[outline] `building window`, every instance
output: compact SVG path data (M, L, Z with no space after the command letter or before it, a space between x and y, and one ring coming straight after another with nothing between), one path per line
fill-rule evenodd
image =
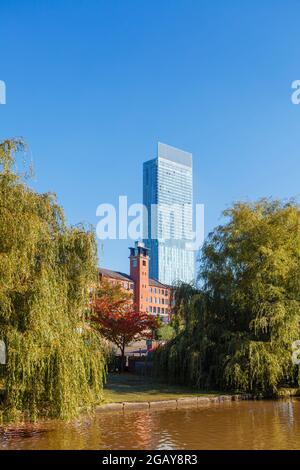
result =
M156 307L153 307L153 313L156 313Z
M162 314L164 314L164 308L161 308Z
M160 307L158 307L157 310L158 310L158 314L160 314Z
M164 300L166 299L162 298L161 300L163 305L164 304Z
M152 313L152 306L149 307L150 311L149 309L150 313Z
M133 267L137 267L137 260L135 259L133 259Z
M144 267L145 265L146 267L146 261L144 259L142 263Z

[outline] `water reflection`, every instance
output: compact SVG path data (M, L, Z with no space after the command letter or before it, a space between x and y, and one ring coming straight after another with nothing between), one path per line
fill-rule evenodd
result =
M12 428L0 430L0 449L148 449L168 450L173 449L300 449L300 400L290 400L288 401L276 401L232 402L195 409L127 412L123 413L100 413L93 417L70 423L54 422L33 426L26 426L16 429Z

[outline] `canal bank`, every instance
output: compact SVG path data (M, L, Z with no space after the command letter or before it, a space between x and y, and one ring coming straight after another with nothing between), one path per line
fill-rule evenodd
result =
M225 402L248 400L252 400L254 397L250 395L240 395L237 394L233 395L207 396L184 396L179 398L159 400L143 401L135 401L106 403L96 408L97 412L106 412L117 411L121 412L141 410L155 410L172 409L174 410L184 408L196 408L210 405L211 404L221 404Z
M202 407L206 405L249 400L260 400L264 397L260 395L231 393L232 394L218 391L201 391L188 387L172 385L160 382L150 377L141 376L130 373L115 374L109 374L107 382L104 388L104 402L96 408L98 412L102 412L117 411L122 412L126 411L176 409ZM292 388L283 388L278 391L277 397L269 397L275 400L294 398L300 397L300 389Z
M211 404L252 399L253 397L248 394L231 394L213 391L200 391L192 388L167 384L157 381L150 377L146 377L128 373L121 374L109 374L107 382L104 388L104 403L97 407L97 412L118 411L145 410L191 408L200 407Z

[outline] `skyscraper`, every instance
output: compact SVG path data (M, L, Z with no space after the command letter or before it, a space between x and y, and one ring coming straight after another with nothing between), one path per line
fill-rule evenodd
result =
M171 285L178 281L189 282L194 281L195 276L194 269L194 252L187 247L192 238L192 210L193 194L192 171L192 154L158 142L157 157L144 163L143 168L143 202L147 209L147 216L144 220L145 245L149 249L150 261L150 277L156 279L165 284Z

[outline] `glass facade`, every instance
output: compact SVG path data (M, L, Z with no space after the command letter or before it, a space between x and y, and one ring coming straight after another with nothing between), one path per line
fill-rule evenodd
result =
M189 282L194 281L194 252L187 249L187 244L192 238L192 206L193 196L192 173L192 154L158 142L157 158L144 162L143 173L143 201L147 209L147 218L144 222L145 244L150 249L150 277L156 279L165 284L171 285L178 281Z

